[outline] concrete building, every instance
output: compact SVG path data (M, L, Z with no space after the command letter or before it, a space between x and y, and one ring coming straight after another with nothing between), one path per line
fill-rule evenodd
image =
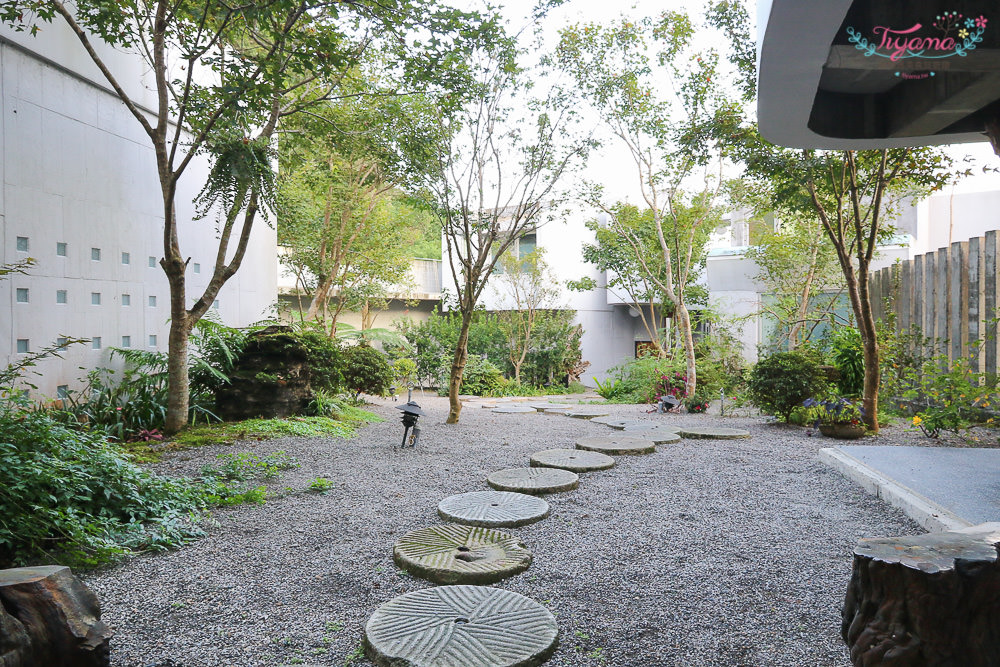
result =
M91 339L89 343L69 348L62 359L49 358L37 366L40 376L31 378L41 396L55 397L63 387L73 387L87 369L110 365L111 346L166 351L169 310L168 285L158 261L162 254L162 207L153 152L144 133L92 64L74 35L57 21L34 37L0 27L0 247L5 265L32 257L36 263L26 275L13 275L0 282L0 363L6 364L67 336ZM276 232L259 221L240 271L222 288L215 306L223 322L243 326L263 317L276 300ZM192 200L204 183L208 165L198 158L179 184L178 215L182 251L191 258L188 267L188 296L200 295L209 280L215 260L215 227L213 219L195 220ZM148 109L153 105L152 91L145 84L148 71L141 58L97 44L130 94Z

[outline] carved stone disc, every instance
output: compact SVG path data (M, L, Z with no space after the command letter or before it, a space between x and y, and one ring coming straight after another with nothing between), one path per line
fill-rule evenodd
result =
M578 488L579 476L567 470L551 468L528 467L530 468L513 468L501 470L490 474L487 478L487 483L494 489L535 495L567 491Z
M647 439L624 435L604 436L579 438L576 442L576 449L612 455L622 455L647 454L655 452L655 443Z
M535 413L536 409L527 406L511 405L502 405L493 409L491 412L508 414L513 413Z
M678 434L683 438L698 439L742 439L751 437L750 432L740 429L729 428L721 427L684 427L678 430Z
M552 409L564 411L572 407L568 404L562 404L546 402L537 402L535 403L528 403L527 405L540 412Z
M653 430L672 433L677 433L680 429L680 427L653 421L645 421L634 424L628 424L623 429L626 433L634 431L646 431Z
M439 584L489 584L525 571L532 561L532 554L520 540L506 533L481 527L451 524L426 527L406 534L394 546L394 560L398 566L415 575Z
M591 419L595 417L605 417L609 415L609 411L596 408L574 408L566 411L566 416L582 419Z
M624 435L632 437L641 438L652 441L657 444L663 444L679 442L681 438L673 428L667 428L654 427L643 429L630 429L626 428L623 432Z
M444 519L468 525L490 527L516 527L536 522L548 516L550 509L546 501L537 497L520 493L503 492L490 490L465 493L451 496L441 501L438 507L439 515Z
M614 429L621 430L631 426L649 425L655 422L631 419L625 419L608 416L596 417L590 420L593 422L606 425Z
M536 667L552 656L558 643L558 627L554 616L542 605L514 592L482 586L440 586L411 592L390 600L375 611L366 624L363 637L366 656L379 667Z
M612 457L596 452L572 449L551 449L538 452L530 456L530 465L534 467L543 467L558 468L571 471L576 473L607 469L615 466L615 461Z

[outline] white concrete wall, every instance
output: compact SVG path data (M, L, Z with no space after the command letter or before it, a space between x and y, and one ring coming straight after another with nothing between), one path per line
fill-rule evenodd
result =
M0 30L0 180L0 245L4 264L31 257L38 261L27 276L13 276L0 283L0 364L17 359L17 340L27 340L33 352L63 336L101 339L100 350L89 345L70 348L64 360L50 359L37 366L42 375L32 379L41 395L55 396L60 385L74 386L86 369L109 364L109 346L123 346L123 336L129 336L132 347L166 351L169 304L167 281L157 262L162 255L162 208L153 152L142 129L117 98L87 78L97 74L75 38L57 23L44 29L40 40ZM219 314L227 324L245 325L262 318L276 299L276 233L259 219L241 269L219 293ZM178 214L182 253L190 257L187 294L190 303L202 293L215 263L215 223L211 218L194 222L192 200L203 184L208 165L201 158L193 163L179 185ZM145 69L140 59L114 52L109 56L129 90L150 102L142 85ZM17 288L29 289L29 303L16 303ZM28 252L17 251L17 237L28 238ZM66 304L56 304L56 290L66 290ZM66 257L57 256L57 243L66 243ZM100 248L101 261L91 259L91 248ZM92 292L101 294L101 305L92 304ZM123 264L122 253L129 253L129 264ZM123 295L128 295L131 305L123 305ZM24 51L14 41L36 51Z

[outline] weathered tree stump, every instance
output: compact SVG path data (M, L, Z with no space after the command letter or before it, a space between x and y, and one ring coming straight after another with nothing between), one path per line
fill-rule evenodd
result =
M1000 543L1000 523L989 523L967 529L906 537L861 540L854 553L853 571L842 614L842 636L850 648L851 660L856 667L977 667L1000 666L1000 567L997 548Z
M0 667L37 667L45 665L65 667L105 667L110 665L109 641L113 633L100 619L100 607L96 596L65 566L45 566L0 570Z

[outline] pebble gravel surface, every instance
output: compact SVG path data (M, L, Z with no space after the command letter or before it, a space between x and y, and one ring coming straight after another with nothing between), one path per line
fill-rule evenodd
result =
M676 425L737 427L751 431L751 440L688 440L661 446L649 456L621 457L611 470L582 474L578 490L547 497L552 511L547 520L507 531L522 539L535 556L528 571L494 585L540 602L555 614L561 631L561 646L547 665L558 667L764 666L847 667L850 663L839 633L841 604L850 574L852 549L860 537L923 533L915 523L819 462L816 451L836 442L806 435L804 428L767 424L760 418L646 414L646 406L612 405L610 416ZM485 476L500 469L527 465L531 452L554 447L571 447L579 437L609 435L609 426L548 414L498 414L469 405L457 425L445 425L446 399L417 397L425 413L418 448L399 450L400 415L391 401L371 408L387 420L364 427L350 440L289 438L209 447L172 454L153 468L164 474L192 475L220 454L247 451L262 455L282 449L302 464L269 484L270 490L305 489L316 476L334 482L327 494L292 493L263 504L216 511L207 537L177 551L139 557L82 576L101 599L104 620L114 628L112 662L115 667L268 667L281 665L370 666L360 651L361 630L374 610L393 597L431 585L395 567L392 544L409 531L440 523L436 505L448 495L486 489ZM900 444L912 438L896 429L887 438Z

